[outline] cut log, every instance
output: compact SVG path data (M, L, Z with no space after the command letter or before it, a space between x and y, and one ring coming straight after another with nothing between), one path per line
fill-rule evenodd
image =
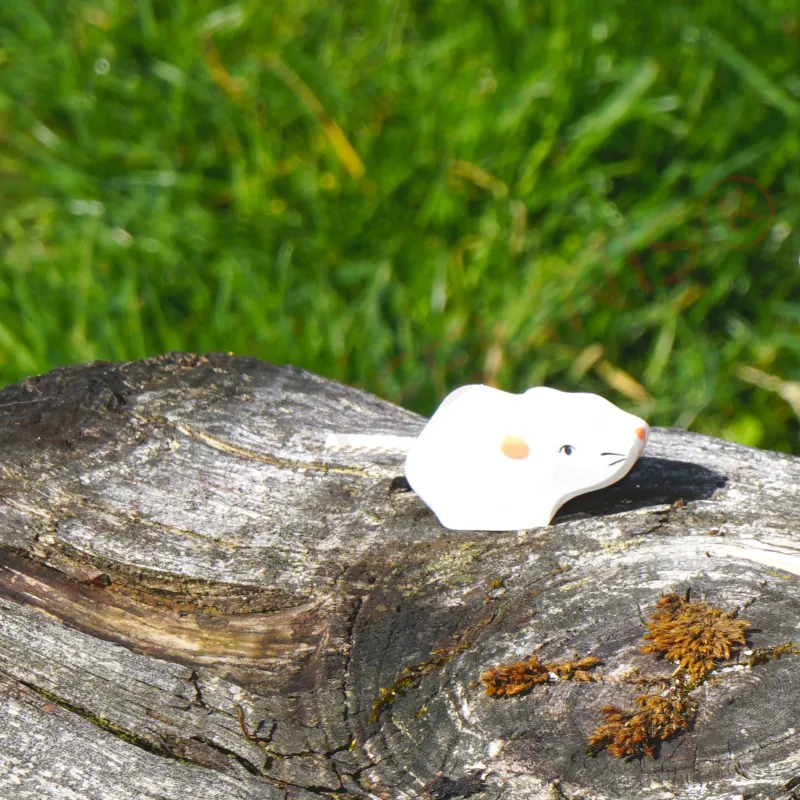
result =
M800 460L673 429L652 429L645 456L621 483L567 503L550 526L505 534L444 530L422 501L403 487L403 454L325 449L328 433L418 434L424 418L368 394L296 368L225 355L172 354L130 364L91 363L34 377L0 391L0 798L222 799L405 798L791 798L800 786L800 658L794 645L800 625ZM641 649L662 596L695 600L747 621L746 637L697 681L689 681L668 657ZM677 692L695 710L684 728L624 758L588 745L614 707L632 715L642 694L669 697ZM487 695L486 674L535 655L546 668L525 692ZM558 663L585 661L581 679Z

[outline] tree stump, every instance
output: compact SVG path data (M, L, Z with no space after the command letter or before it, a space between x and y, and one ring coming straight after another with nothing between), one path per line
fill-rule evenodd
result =
M383 400L300 369L231 356L171 354L130 364L90 363L31 378L0 393L0 798L178 799L446 798L792 798L800 792L800 659L792 640L800 625L800 460L677 430L656 428L638 465L615 486L570 501L548 527L507 533L449 532L403 483L403 455L325 450L327 432L365 432L417 435L425 419ZM694 710L683 729L622 758L588 743L618 708L624 735L631 733L638 695L670 697L681 669L666 652L642 652L659 602L687 603L686 596L731 624L745 618L746 637L695 680L683 679L681 695ZM525 691L487 694L489 670L507 689L511 663L537 676Z

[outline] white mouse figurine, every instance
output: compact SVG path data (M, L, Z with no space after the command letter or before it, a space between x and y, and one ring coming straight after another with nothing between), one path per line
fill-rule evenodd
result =
M613 484L627 474L643 452L649 428L645 421L624 411L598 395L587 393L568 393L545 387L534 387L519 395L484 385L466 385L455 390L446 397L417 438L395 437L330 435L325 443L332 447L374 447L380 449L408 449L404 472L412 489L431 508L443 526L455 530L508 531L548 525L560 507L571 498Z

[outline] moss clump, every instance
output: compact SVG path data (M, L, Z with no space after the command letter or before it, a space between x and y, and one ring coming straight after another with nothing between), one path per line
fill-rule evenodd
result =
M643 638L651 641L640 649L645 653L656 653L679 663L679 667L694 681L700 680L715 667L717 661L730 659L732 651L738 646L746 644L746 631L751 625L749 621L736 619L732 612L726 612L702 602L691 602L674 593L663 597L656 603L656 610L648 624L649 631Z
M692 602L672 592L659 600L648 624L648 631L643 638L649 641L640 648L645 653L654 653L678 662L678 668L670 679L673 685L667 692L660 694L642 694L635 699L640 711L630 712L611 705L601 707L607 721L590 736L588 751L594 753L604 748L615 758L653 757L659 744L685 730L694 718L697 707L688 699L688 693L694 684L710 673L719 661L730 659L732 652L739 646L746 644L746 632L751 623L703 602Z
M491 668L481 675L488 696L512 696L528 691L536 684L550 682L552 673L562 680L585 681L595 680L588 672L599 663L599 659L590 656L576 661L568 661L543 663L533 654L527 661Z
M606 718L606 723L597 728L589 740L589 752L594 753L605 748L612 757L619 758L653 757L659 744L686 729L694 717L696 709L683 693L677 691L667 696L648 694L638 696L635 701L641 710L637 712L629 712L612 705L603 706L601 710Z

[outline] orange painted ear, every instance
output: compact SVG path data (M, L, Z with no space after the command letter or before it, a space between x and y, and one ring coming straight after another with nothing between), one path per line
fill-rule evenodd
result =
M530 452L530 448L522 437L514 435L507 435L502 441L500 447L503 454L509 458L519 460L527 458Z

